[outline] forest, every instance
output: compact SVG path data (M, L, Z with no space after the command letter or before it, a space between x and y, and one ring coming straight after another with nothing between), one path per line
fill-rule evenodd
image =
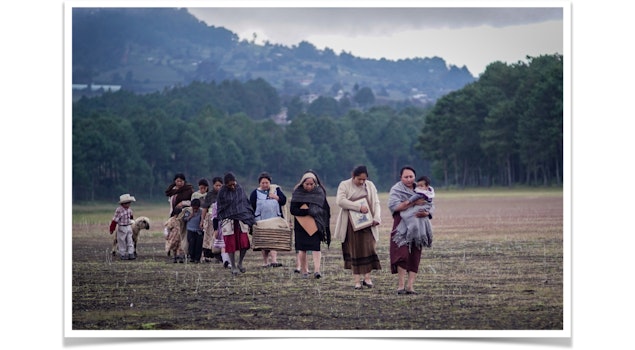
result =
M334 195L338 182L348 178L353 167L361 163L368 166L371 178L381 191L387 191L398 179L399 169L406 164L414 166L419 175L429 174L435 187L561 186L563 179L563 66L561 54L528 57L527 62L512 63L492 62L477 80L441 97L430 107L383 105L361 98L342 109L331 97L321 97L311 103L298 98L283 100L274 87L261 78L247 80L200 81L147 94L134 93L125 89L75 101L72 110L72 196L74 201L114 201L123 192L148 200L165 198L164 191L177 172L185 173L189 182L195 184L200 177L211 178L232 170L245 188L255 187L260 171L270 171L274 182L290 190L306 169L313 169L320 175L330 195ZM282 108L295 111L287 123L277 123L270 116L278 114Z

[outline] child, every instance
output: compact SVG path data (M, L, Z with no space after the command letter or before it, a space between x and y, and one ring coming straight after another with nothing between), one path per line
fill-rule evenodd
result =
M193 199L191 202L191 211L185 211L183 219L186 223L188 247L189 262L194 263L200 262L202 254L203 237L204 233L201 227L201 220L200 199Z
M411 203L416 201L419 199L424 199L427 201L422 205L416 206L419 210L419 211L423 210L429 212L429 214L432 209L432 199L434 198L435 194L433 187L430 186L430 180L428 176L423 176L417 179L417 186L415 189L415 194L411 196L409 200ZM429 217L432 218L431 214Z
M134 245L132 237L132 228L131 226L133 217L133 213L130 207L132 202L137 200L129 194L124 194L120 196L119 205L116 209L109 228L112 235L115 230L115 226L117 229L117 245L121 260L133 260L136 258L134 254Z
M166 251L168 256L173 255L173 262L176 263L178 262L183 263L185 254L183 249L181 246L181 229L182 225L179 214L181 214L182 209L179 207L173 211L171 216L165 224L165 230L167 234L165 235L166 243Z

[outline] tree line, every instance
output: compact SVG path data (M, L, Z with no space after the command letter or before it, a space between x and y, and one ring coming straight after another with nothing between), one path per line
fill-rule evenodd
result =
M562 54L528 57L528 63L520 62L509 66L498 61L490 64L476 82L470 84L439 99L426 118L426 125L420 133L418 150L434 163L434 172L443 183L461 186L511 186L516 184L539 185L561 185L563 173L563 75Z
M365 164L380 191L386 191L398 180L399 170L405 164L413 165L420 174L430 174L437 186L545 185L562 183L562 56L555 55L532 58L525 64L492 63L476 82L442 97L431 108L383 106L350 109L343 115L316 114L307 102L289 124L276 124L269 116L278 112L284 104L273 87L261 79L245 81L198 82L149 94L135 94L124 90L106 93L98 97L80 99L73 104L72 153L73 201L114 200L122 193L131 193L141 198L159 199L177 171L185 173L189 182L195 183L199 177L211 178L232 170L246 188L256 187L257 175L262 171L271 172L274 181L290 191L305 169L317 170L332 195L339 181L348 178L354 165Z

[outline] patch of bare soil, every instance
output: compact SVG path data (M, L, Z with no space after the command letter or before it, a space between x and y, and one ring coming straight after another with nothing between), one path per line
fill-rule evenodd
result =
M246 273L234 276L220 264L173 263L164 252L162 225L165 207L136 205L135 214L149 216L154 224L149 231L142 231L136 261L122 261L110 255L111 237L106 231L111 209L100 223L80 218L74 212L72 246L72 277L72 291L72 330L563 330L563 214L562 195L534 196L486 196L463 198L445 198L439 190L433 222L434 236L433 247L424 251L415 287L419 295L396 295L397 275L390 274L388 241L392 222L385 204L378 251L383 270L373 272L374 288L354 289L350 270L344 270L339 241L334 241L329 249L323 245L321 279L303 279L295 271L295 251L280 251L279 260L283 267L263 268L260 252L249 251L245 260Z

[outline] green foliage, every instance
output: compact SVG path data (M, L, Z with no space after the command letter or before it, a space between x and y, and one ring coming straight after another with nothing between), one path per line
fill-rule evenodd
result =
M442 175L444 184L459 186L502 185L511 186L516 184L545 185L562 183L563 165L563 71L561 54L529 58L528 64L520 63L508 66L500 62L491 63L477 82L470 84L439 99L428 116L420 136L418 149L435 162L434 167L437 175Z
M362 88L356 92L353 98L355 102L359 104L361 106L368 106L372 105L375 101L375 96L371 88L367 87Z
M319 173L328 188L335 188L357 164L365 164L369 169L371 178L381 191L387 191L398 179L398 169L407 164L414 166L418 173L432 175L434 184L456 187L477 186L547 185L561 184L563 148L562 58L558 56L542 56L531 60L529 64L505 65L498 62L490 65L479 81L444 96L429 110L411 107L399 110L389 106L375 106L365 110L351 109L341 116L310 108L306 113L299 110L290 124L277 124L268 116L280 106L276 91L262 79L244 82L230 80L217 83L194 82L189 85L151 94L133 94L124 90L78 101L73 104L73 200L102 200L116 198L119 194L128 192L141 198L158 199L176 172L183 172L191 183L202 177L211 178L232 170L246 187L254 186L258 172L269 171L279 185L290 190L304 170L313 169ZM323 102L336 100L323 97Z

